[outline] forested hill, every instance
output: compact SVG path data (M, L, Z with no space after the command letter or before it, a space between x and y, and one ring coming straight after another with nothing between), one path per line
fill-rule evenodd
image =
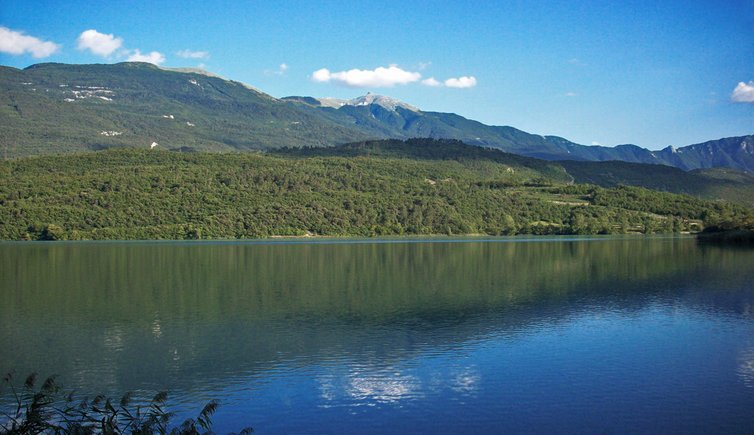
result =
M553 182L568 182L572 180L563 167L558 163L507 153L497 149L469 145L457 140L427 139L415 138L406 140L376 140L357 142L326 148L320 147L286 148L270 151L274 154L301 157L363 157L394 158L424 160L455 160L461 162L472 163L492 162L505 165L512 172L519 170L519 175L515 179L522 179L521 171L531 174L536 178Z
M303 156L288 152L273 155L262 153L180 153L157 150L119 149L79 154L26 158L0 163L0 239L153 239L246 238L285 235L360 236L430 234L599 234L637 232L647 233L695 230L724 221L745 219L752 212L740 206L632 187L603 188L590 185L572 185L564 172L546 162L501 154L486 159L484 149L477 158L458 158L447 153L459 143L440 144L424 158L401 156L396 143L388 142L383 153L378 145L343 147L342 152L358 152L356 156ZM417 141L406 144L409 156L431 142Z
M754 208L754 175L747 173L725 168L699 169L687 172L670 166L632 163L616 161L594 162L562 161L558 162L573 178L574 182L579 183L595 184L604 187L613 187L621 185L638 186L656 190L693 195L701 198L713 200L727 200Z
M732 201L754 209L754 175L729 169L707 169L687 171L664 165L631 163L618 161L596 162L572 161L547 161L503 152L497 149L474 146L455 140L410 139L405 141L393 140L365 141L333 147L284 148L274 151L275 154L310 157L314 156L347 157L368 156L439 160L478 161L490 161L530 169L540 174L541 178L557 182L571 182L581 184L594 184L602 187L633 186L668 192L692 195L703 199Z

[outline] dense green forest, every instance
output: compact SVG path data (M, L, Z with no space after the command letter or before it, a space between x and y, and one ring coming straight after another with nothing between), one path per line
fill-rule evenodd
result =
M651 189L692 195L707 199L715 199L722 198L745 205L749 207L754 207L754 174L742 172L724 168L698 169L687 172L674 167L656 164L651 165L614 161L596 162L562 161L558 164L564 167L577 183L595 184L604 187L614 187L620 185L628 185L639 186Z
M722 222L746 219L752 211L737 205L633 187L604 188L592 185L570 184L570 177L558 164L471 147L456 141L420 140L369 142L341 148L346 157L330 149L330 155L318 155L310 150L284 150L276 154L252 153L182 153L156 150L118 149L71 155L27 158L0 163L0 240L118 239L205 239L316 235L331 236L511 234L606 234L636 232L647 233L691 231ZM479 151L468 154L465 146Z

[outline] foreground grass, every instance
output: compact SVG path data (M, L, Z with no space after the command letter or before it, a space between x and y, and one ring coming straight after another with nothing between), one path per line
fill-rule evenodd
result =
M3 385L15 401L15 406L0 417L0 434L19 435L47 433L52 434L145 434L197 435L201 433L212 433L212 417L219 405L217 401L211 401L204 406L196 418L189 418L177 426L171 426L172 413L166 410L167 392L157 393L148 404L134 404L131 394L127 393L117 401L100 395L92 399L76 397L74 393L64 394L53 376L48 378L41 385L37 387L37 374L28 375L22 387L16 387L12 381L12 374L7 374L3 380ZM238 435L249 434L254 430L250 426L240 431Z

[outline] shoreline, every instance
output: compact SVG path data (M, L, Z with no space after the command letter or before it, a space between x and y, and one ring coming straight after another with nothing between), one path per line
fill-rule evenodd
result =
M738 229L734 230L729 230L710 232L702 232L697 234L696 238L699 243L720 244L724 245L747 246L754 246L754 230Z
M466 235L422 235L361 237L357 236L322 236L318 235L304 236L272 236L264 238L232 239L139 239L61 240L53 241L35 240L0 240L0 244L16 244L34 246L81 244L154 244L222 245L307 244L363 244L410 243L463 243L482 242L497 243L571 241L639 240L654 239L695 239L695 234L668 233L647 235L642 234L584 235L526 235L504 236L478 235L474 234Z

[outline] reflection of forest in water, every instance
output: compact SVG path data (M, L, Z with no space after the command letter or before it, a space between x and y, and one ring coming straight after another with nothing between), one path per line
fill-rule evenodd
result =
M168 385L189 388L197 378L222 383L225 377L260 372L282 360L328 359L338 354L371 352L382 358L399 358L435 346L450 346L489 332L523 334L529 324L560 321L585 309L639 310L658 298L727 315L752 316L754 251L699 247L690 239L628 239L583 241L338 244L132 243L0 244L0 296L0 345L5 350L0 357L0 370L55 372L78 386L91 384L119 391Z

